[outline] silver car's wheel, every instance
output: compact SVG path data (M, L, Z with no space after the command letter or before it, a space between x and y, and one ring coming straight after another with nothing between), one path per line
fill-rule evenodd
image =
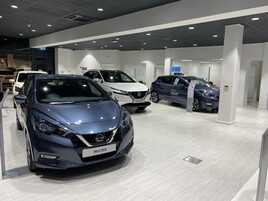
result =
M154 92L151 92L151 98L152 102L156 103L160 101L158 93L156 91L152 91Z
M200 109L200 101L196 98L194 98L193 103L193 111L199 111Z

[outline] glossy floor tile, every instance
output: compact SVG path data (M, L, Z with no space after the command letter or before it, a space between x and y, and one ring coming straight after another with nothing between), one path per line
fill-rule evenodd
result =
M26 166L25 145L23 133L16 130L15 117L15 112L14 108L3 109L3 115L6 158L8 173L7 179L0 181L0 201L18 200L23 201L64 200L97 200L103 201L114 200L119 201L123 200L138 201L148 200L167 201L230 201L257 170L258 165L261 137L267 126L268 110L259 110L253 107L237 107L236 123L232 125L217 124L217 113L187 113L184 107L170 105L165 102L151 105L145 112L131 114L135 128L135 144L130 154L124 158L109 162L81 168L71 169L64 171L47 170L38 172L34 174L29 172ZM186 156L193 156L203 161L197 165L193 164L183 160ZM8 100L6 106L12 106L12 100Z

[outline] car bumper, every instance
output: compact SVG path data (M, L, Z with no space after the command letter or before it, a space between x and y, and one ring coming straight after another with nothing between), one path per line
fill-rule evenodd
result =
M82 157L82 149L89 149L86 146L82 147L75 147L74 144L70 138L66 138L55 136L48 136L37 134L36 133L32 139L32 144L34 159L35 163L38 168L59 169L65 169L84 166L102 162L110 160L126 155L131 149L133 145L134 134L133 127L125 128L120 130L121 140L116 142L116 151L85 158ZM58 156L56 159L46 159L42 158L42 155Z
M123 95L114 93L114 96L116 100L117 100L119 104L125 107L137 108L138 107L147 107L151 105L150 98L149 94L147 94L144 98L136 99L132 97L129 95Z
M201 108L204 109L211 111L212 110L217 110L219 106L219 100L217 99L208 99L201 101Z

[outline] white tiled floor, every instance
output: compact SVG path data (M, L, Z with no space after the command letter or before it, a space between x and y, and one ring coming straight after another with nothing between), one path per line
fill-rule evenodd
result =
M135 145L128 157L118 160L87 167L62 171L56 171L52 170L40 171L35 174L29 172L26 167L25 144L22 132L17 131L15 127L15 110L11 108L3 111L3 117L5 136L5 144L8 178L0 182L0 201L14 200L48 201L59 200L112 200L121 201L130 200L137 201L150 200L165 201L169 200L184 201L230 201L256 171L258 166L261 137L267 126L268 112L251 107L238 107L236 123L232 125L224 125L217 122L217 114L209 113L187 113L184 108L160 102L149 107L145 113L132 114L135 128ZM198 166L181 160L189 155L194 156L203 160ZM12 101L6 104L12 106Z

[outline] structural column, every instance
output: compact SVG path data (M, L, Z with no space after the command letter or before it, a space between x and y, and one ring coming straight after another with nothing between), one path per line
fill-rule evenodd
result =
M164 66L165 64L164 69L164 73L165 75L169 75L170 74L171 60L170 58L165 58L165 62Z
M259 104L259 108L268 108L268 75L268 43L264 43L264 51L263 58L262 73L261 82L260 93Z
M238 24L234 25L226 26L225 30L225 34L223 54L223 60L221 77L220 98L219 106L218 121L222 123L230 124L235 121L236 110L237 94L238 90L239 74L240 68L241 52L243 36L244 27Z

